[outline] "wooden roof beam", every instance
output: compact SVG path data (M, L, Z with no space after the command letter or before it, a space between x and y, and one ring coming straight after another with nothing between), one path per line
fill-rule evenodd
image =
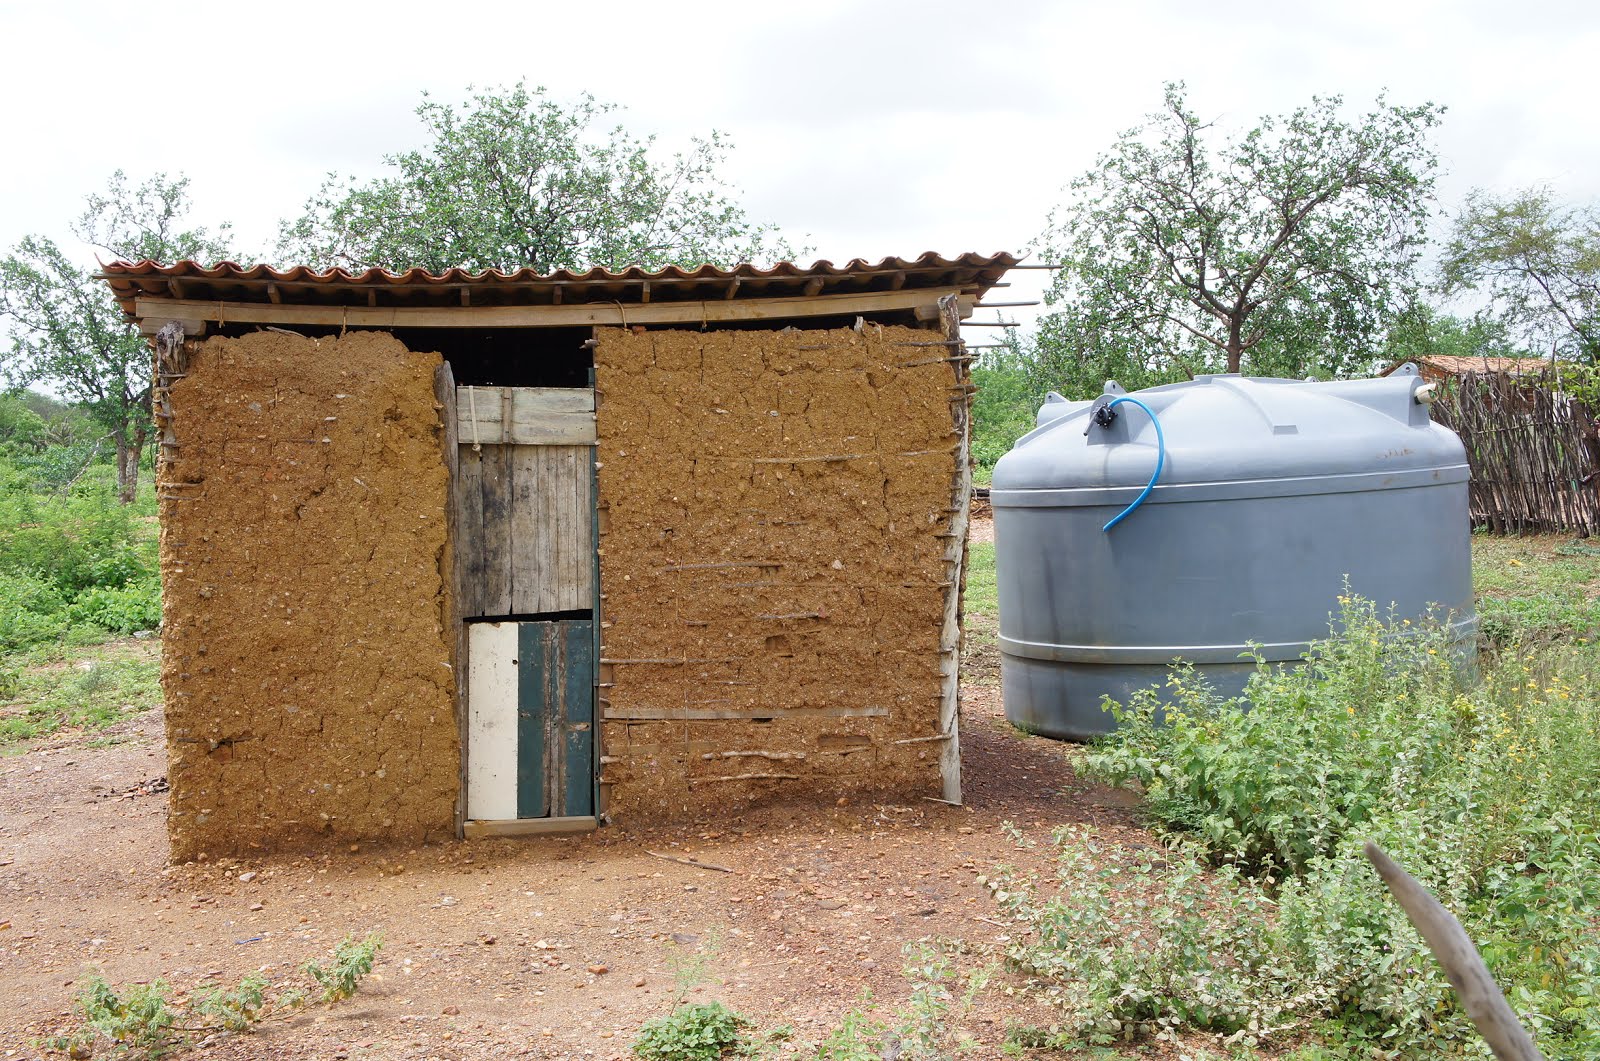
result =
M562 305L415 306L276 305L256 302L192 301L139 297L135 313L142 331L153 335L166 320L290 326L343 326L367 328L447 328L466 329L591 326L618 326L637 324L700 324L721 321L779 321L812 317L913 311L919 320L938 318L937 300L944 295L960 295L957 287L799 297L667 302L623 306L613 303ZM959 304L962 317L971 314L973 299L961 295Z

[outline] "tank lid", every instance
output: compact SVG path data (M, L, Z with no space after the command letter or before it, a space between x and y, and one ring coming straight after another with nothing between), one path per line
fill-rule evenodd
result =
M1466 454L1456 434L1430 420L1431 389L1412 364L1376 379L1322 382L1207 374L1190 381L1132 393L1160 421L1165 459L1160 481L1149 501L1160 501L1164 487L1173 501L1178 488L1191 485L1293 480L1303 485L1287 493L1323 492L1315 480L1326 477L1328 490L1352 489L1351 476L1375 475L1371 488L1466 478ZM1069 402L1054 394L1040 411L1039 424L994 466L993 491L1099 490L1145 486L1157 462L1158 438L1149 414L1132 402L1120 402L1108 413L1103 411L1125 392L1113 381L1091 402Z

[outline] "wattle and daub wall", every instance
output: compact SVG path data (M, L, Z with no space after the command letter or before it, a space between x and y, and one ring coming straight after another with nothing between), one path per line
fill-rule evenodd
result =
M614 820L658 819L771 799L832 799L867 789L929 795L940 791L939 724L947 597L960 575L948 559L961 438L950 411L955 374L935 331L867 325L861 331L598 331L596 354L602 612L601 775L606 808ZM193 344L165 399L168 446L160 475L171 844L175 858L256 850L322 837L417 840L452 835L460 775L442 414L433 389L439 355L409 351L387 333L353 333L334 341L266 332Z
M164 683L171 791L169 828L174 858L272 847L318 835L418 839L453 835L459 754L445 580L447 479L433 381L439 355L411 352L385 333L359 333L322 341L262 331L239 339L211 339L193 347L168 399L174 448L168 446L160 478L164 588Z
M938 733L941 633L951 577L947 560L959 437L952 423L950 350L930 331L867 324L862 331L600 331L596 355L602 608L602 780L614 818L668 816L766 798L836 798L865 788L933 795L940 790Z

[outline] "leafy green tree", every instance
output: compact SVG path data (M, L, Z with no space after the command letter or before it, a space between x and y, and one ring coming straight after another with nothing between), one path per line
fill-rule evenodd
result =
M994 465L1014 444L1017 439L1035 427L1036 414L1047 391L1036 373L1027 341L1010 330L1001 347L983 351L972 370L972 382L978 388L973 402L971 447L980 482L987 482Z
M44 418L32 410L22 398L14 394L0 395L0 445L8 444L19 449L35 450L48 430L48 425Z
M1478 358L1521 358L1536 356L1520 345L1504 323L1496 317L1480 313L1467 318L1458 317L1420 302L1398 315L1389 328L1383 353L1376 368L1433 356L1448 356Z
M514 88L479 91L461 109L425 97L416 111L432 140L426 149L384 157L390 175L363 182L331 175L297 220L283 224L277 254L282 261L351 269L420 267L437 272L459 265L472 270L533 268L538 271L733 262L794 254L770 227L752 222L717 177L730 146L716 131L666 162L655 157L653 137L638 139L619 126L604 130L596 127L617 108L585 94L567 106L520 82Z
M87 409L114 444L120 497L130 503L136 492L139 456L150 431L150 352L145 341L127 320L105 286L47 236L29 235L0 260L0 313L10 324L10 349L3 357L3 370L12 387L40 385ZM182 220L189 207L187 178L158 174L135 187L117 170L104 193L89 195L84 213L69 227L77 238L118 258L169 261L192 259L209 262L226 258L227 226L214 237L201 228L182 228Z
M1182 83L1166 85L1163 109L1123 135L1069 190L1069 202L1053 215L1042 241L1049 260L1062 266L1046 298L1066 309L1053 359L1113 363L1144 373L1240 371L1246 360L1257 374L1339 374L1376 355L1389 317L1409 302L1433 190L1436 159L1429 134L1444 112L1433 104L1402 108L1379 98L1373 111L1347 121L1340 97L1317 98L1286 116L1267 116L1242 135L1224 136L1189 108Z
M1174 382L1194 376L1194 367L1170 358L1149 356L1110 320L1105 307L1075 302L1065 304L1040 318L1034 340L1033 360L1035 373L1052 388L1072 400L1088 399L1100 394L1106 381L1115 380L1129 391Z
M1535 187L1500 198L1481 190L1473 192L1456 218L1440 262L1440 288L1447 297L1470 293L1487 297L1506 323L1520 332L1529 343L1568 359L1600 365L1600 210L1561 205L1548 188Z

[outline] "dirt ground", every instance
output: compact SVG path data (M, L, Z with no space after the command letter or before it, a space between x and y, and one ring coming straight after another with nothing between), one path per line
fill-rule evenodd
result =
M161 720L152 713L123 724L114 744L80 738L53 741L0 762L0 1052L7 1059L39 1056L34 1041L64 1025L77 981L90 969L119 982L164 978L178 987L237 979L256 970L283 977L348 936L380 931L385 941L378 966L355 1000L205 1046L196 1056L219 1058L624 1058L641 1023L667 1012L676 996L674 970L698 954L707 978L689 993L690 1000L718 999L765 1025L790 1024L798 1044L819 1039L867 992L886 1010L902 1005L910 988L901 973L903 945L922 938L967 941L981 953L1015 931L976 878L1000 863L1045 866L1048 848L1019 851L999 826L1008 820L1041 840L1058 824L1087 824L1107 843L1148 844L1126 795L1080 781L1070 767L1076 748L1018 734L1004 722L992 664L968 669L962 729L966 805L859 803L777 807L646 831L607 828L579 838L461 842L410 849L347 844L333 854L281 854L248 861L167 865ZM986 1045L980 1056L997 1056L1007 1022L1050 1024L1050 1012L992 989L962 1024ZM720 873L655 857L695 857L732 870Z

